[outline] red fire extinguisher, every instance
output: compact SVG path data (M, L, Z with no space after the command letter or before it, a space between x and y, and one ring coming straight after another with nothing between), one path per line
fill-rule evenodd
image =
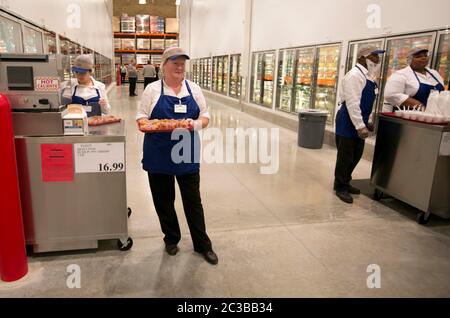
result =
M15 148L14 143L14 137L12 123L12 117L10 103L6 96L0 94L0 145L1 153L0 178L5 186L3 186L0 192L0 201L2 205L0 208L0 279L6 282L11 282L19 279L26 275L28 270L21 206Z

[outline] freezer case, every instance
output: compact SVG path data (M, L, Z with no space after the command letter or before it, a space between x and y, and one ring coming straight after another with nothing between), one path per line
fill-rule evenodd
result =
M293 96L293 84L296 53L297 52L293 49L289 50L284 50L280 52L279 64L278 68L277 93L277 107L281 110L290 112L292 103Z
M317 75L314 96L314 108L317 109L326 110L329 114L327 122L332 124L334 117L334 110L337 92L337 83L339 64L340 45L332 45L330 46L323 46L318 48L316 64L317 64Z
M371 177L371 183L375 188L374 199L378 200L382 198L382 192L390 195L420 210L418 217L419 223L426 223L431 212L446 219L450 217L450 125L434 125L395 118L380 114Z
M231 55L230 66L230 82L229 84L230 96L235 97L240 97L240 82L241 70L240 55Z
M17 22L7 18L0 15L0 53L22 53L22 48L21 25Z
M254 53L253 56L252 70L251 89L251 101L260 104L261 102L261 94L263 90L262 88L263 80L262 81L263 73L263 53Z
M437 54L437 58L436 69L440 74L444 80L444 85L446 90L449 90L450 74L450 34L441 34L439 38L439 45Z
M314 71L314 67L315 47L310 47L308 48L304 48L298 49L297 67L296 70L294 92L295 99L294 100L294 111L298 112L303 109L307 109L311 108L312 91L312 87Z

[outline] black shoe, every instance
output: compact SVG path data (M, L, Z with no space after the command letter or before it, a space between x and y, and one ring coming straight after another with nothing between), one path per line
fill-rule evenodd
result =
M214 265L218 264L218 257L215 253L215 252L211 250L211 251L202 252L198 252L203 255L206 261L211 264Z
M172 256L176 255L179 250L176 244L169 244L171 245L166 245L165 248L166 252L170 255Z
M348 192L349 194L353 194L358 195L361 193L360 189L357 188L350 185L349 184Z
M336 195L343 201L347 203L353 203L353 199L347 191L336 191Z

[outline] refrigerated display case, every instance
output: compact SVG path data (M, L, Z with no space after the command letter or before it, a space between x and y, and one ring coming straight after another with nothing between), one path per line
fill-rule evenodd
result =
M42 32L28 26L24 25L23 30L23 41L24 53L43 53L43 45Z
M294 112L298 112L303 109L309 109L311 104L313 88L314 73L315 67L315 47L306 47L298 49L297 54L297 64L295 77L294 90Z
M251 101L264 106L271 107L273 98L274 75L275 63L275 51L270 51L268 52L260 52L252 54L252 67L251 90Z
M212 60L212 91L217 91L217 80L218 62L218 57L213 57Z
M0 15L0 53L23 53L22 47L21 26L18 22Z
M230 72L229 91L229 95L236 98L239 98L241 94L241 61L240 63L241 56L240 54L230 55Z
M440 74L444 80L444 85L446 90L449 90L450 78L450 33L443 33L439 35L439 43L436 58L436 66L435 68Z
M340 44L321 46L317 47L316 62L317 75L314 95L313 108L316 109L326 110L329 114L328 119L328 123L332 123L334 118L334 110L337 92L337 82L339 66Z
M196 59L194 60L192 60L192 78L193 82L194 82L199 85L199 79L198 60Z
M279 56L278 73L277 88L278 86L277 95L277 107L281 110L290 112L292 107L293 95L293 86L295 69L296 53L296 49L290 49L286 50L281 50Z
M216 57L213 57L212 67L212 90L219 93L227 94L228 78L228 56L220 56Z
M203 61L203 84L205 89L211 89L212 81L211 74L212 62L212 58L204 58Z

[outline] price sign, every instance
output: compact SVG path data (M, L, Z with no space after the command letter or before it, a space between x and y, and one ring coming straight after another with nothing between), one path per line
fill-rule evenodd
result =
M112 143L78 143L74 144L75 168L75 173L104 173L125 172L124 142L114 142Z

